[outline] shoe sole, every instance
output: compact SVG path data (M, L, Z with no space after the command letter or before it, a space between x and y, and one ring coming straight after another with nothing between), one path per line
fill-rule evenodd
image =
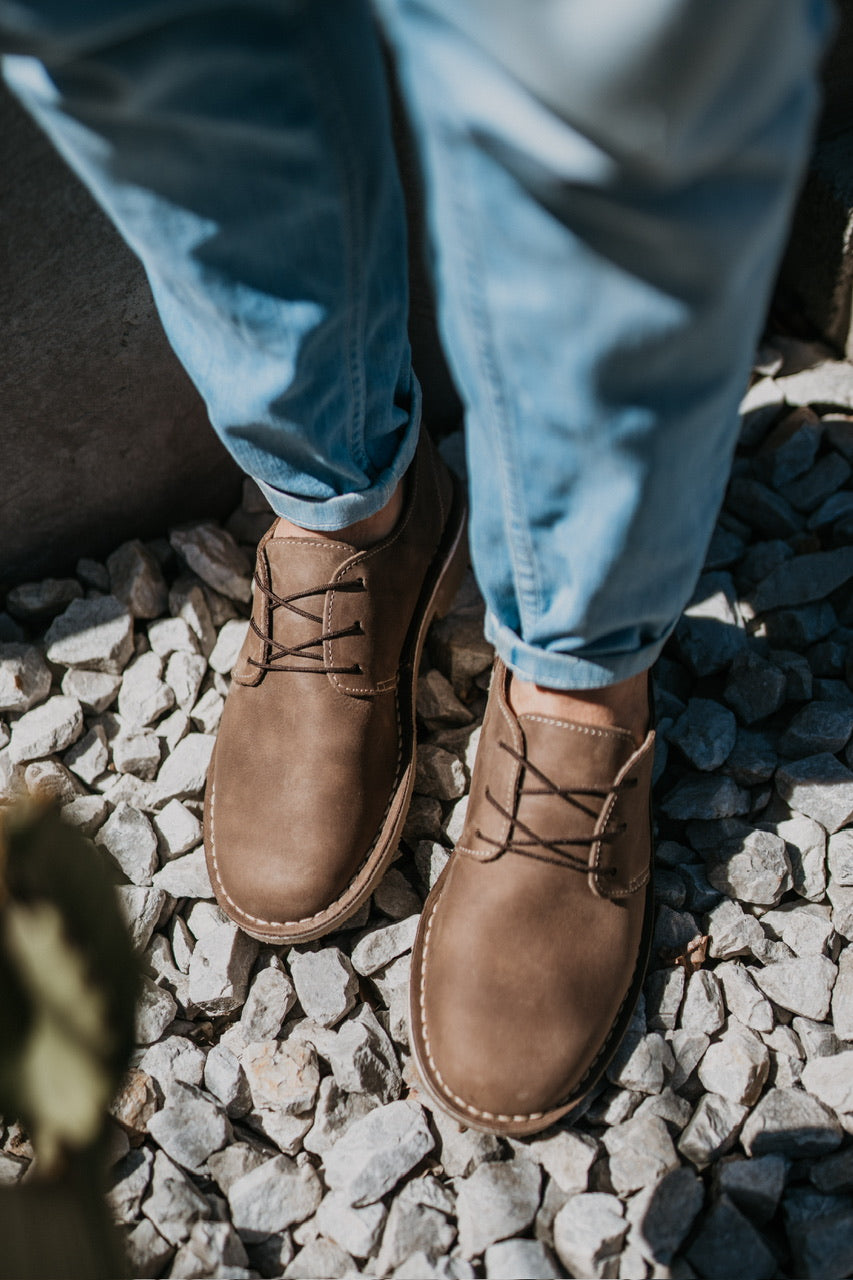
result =
M421 1010L423 954L433 912L436 907L450 868L449 861L426 901L413 948L410 983L409 1024L410 1045L423 1089L429 1101L463 1127L504 1137L521 1137L541 1132L577 1108L597 1085L613 1059L627 1031L643 986L649 959L653 934L655 897L652 859L646 893L643 927L638 954L630 985L606 1039L582 1078L572 1091L562 1102L547 1110L523 1116L497 1115L481 1111L447 1095L435 1078L424 1042Z
M453 492L450 510L442 538L423 585L401 653L397 691L400 740L400 770L384 823L360 867L344 891L319 921L313 916L310 927L294 928L295 921L282 929L258 930L247 926L220 893L209 851L207 857L212 886L219 906L245 933L261 941L275 944L308 942L333 932L359 909L376 888L395 855L410 804L414 784L416 757L416 710L417 676L426 635L433 620L449 611L468 565L466 530L466 505L461 484L452 472ZM212 831L212 790L209 786L205 798L205 832ZM216 750L209 769L212 775Z

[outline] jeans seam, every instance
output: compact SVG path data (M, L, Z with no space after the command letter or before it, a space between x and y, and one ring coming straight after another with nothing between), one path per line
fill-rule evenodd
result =
M346 335L347 365L351 396L346 431L350 455L369 476L370 466L365 447L366 392L363 373L365 362L365 316L366 290L356 288L359 268L363 258L364 239L357 178L351 159L355 149L351 146L339 146L334 150L339 163L343 193L342 232L345 261L347 302L346 309ZM317 109L333 127L338 138L349 140L348 122L333 94L324 94L321 89L323 62L322 51L318 44L318 30L310 23L306 43L310 45L315 78Z
M484 274L482 264L478 267L479 250L475 251L474 240L480 227L473 209L466 206L463 193L464 185L450 170L447 177L457 226L468 228L468 234L458 235L464 269L463 276L471 310L475 352L483 374L480 385L488 388L490 404L494 417L501 490L512 534L507 540L507 548L519 597L519 612L521 616L521 629L524 630L524 613L539 614L541 603L541 591L526 525L519 518L519 508L525 504L514 491L509 478L512 469L507 464L507 429L506 396L498 362L493 358L494 342L489 330L488 311L476 283Z

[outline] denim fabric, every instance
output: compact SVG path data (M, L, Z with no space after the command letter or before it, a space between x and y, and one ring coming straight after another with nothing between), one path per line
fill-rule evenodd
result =
M442 335L466 407L473 561L488 607L488 633L505 661L524 677L555 688L594 687L633 675L653 662L693 589L725 486L737 432L737 411L807 150L815 106L814 67L830 21L823 0L535 0L380 0L422 154ZM76 6L44 1L0 6L0 40L24 57L7 58L7 77L143 259L170 340L207 401L212 422L242 467L261 481L276 510L308 528L339 528L380 508L412 457L420 409L405 333L406 297L402 203L391 151L380 62L367 8L357 0L263 3L93 3Z

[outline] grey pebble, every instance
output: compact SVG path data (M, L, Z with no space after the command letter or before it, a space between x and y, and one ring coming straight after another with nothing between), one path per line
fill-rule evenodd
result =
M770 662L754 651L746 651L737 657L733 663L723 693L724 700L744 725L750 725L769 716L783 705L787 694L787 676Z
M48 578L41 581L21 584L11 588L6 597L6 607L11 615L21 621L33 624L45 622L59 614L71 603L83 595L80 583L74 578Z
M40 702L48 695L51 685L51 673L40 650L36 646L20 643L0 644L0 711L25 712Z
M749 1109L717 1094L706 1093L701 1098L677 1145L680 1153L701 1170L732 1147Z
M737 724L733 713L710 699L702 698L691 698L684 713L669 732L668 739L678 747L691 764L701 771L717 770L726 761L734 747L737 735Z
M724 1193L711 1208L704 1220L696 1237L687 1250L687 1258L700 1270L700 1274L708 1278L738 1276L738 1280L770 1280L778 1273L776 1258L759 1232Z
M80 667L112 674L120 674L133 654L133 618L129 611L113 596L104 596L93 599L74 599L67 609L52 622L45 635L46 655L49 661L63 666Z
M842 1129L833 1113L815 1098L798 1088L772 1088L764 1094L752 1111L743 1127L742 1144L748 1155L755 1156L777 1153L795 1158L822 1155L837 1148L842 1140Z
M796 713L778 742L778 749L780 753L797 759L822 752L837 753L843 749L853 732L853 706L823 701L813 701Z
M325 1178L331 1189L340 1191L350 1203L359 1206L379 1200L434 1147L434 1140L429 1131L421 1108L405 1101L394 1101L370 1111L363 1119L356 1120L325 1154Z
M591 1192L572 1196L554 1218L554 1245L560 1260L570 1273L586 1277L602 1277L612 1274L615 1261L621 1251L629 1225L623 1214L623 1206L617 1197L606 1193Z
M762 1224L770 1220L775 1213L784 1189L788 1172L788 1161L777 1153L745 1159L738 1157L726 1158L719 1165L716 1182L718 1188L755 1222Z
M153 620L166 610L168 602L168 590L159 564L148 548L138 539L123 544L108 557L106 564L112 594L126 606L134 617Z
M216 591L235 600L247 602L251 599L250 568L247 558L229 533L211 522L203 522L191 526L172 530L169 539L173 547L199 577Z
M831 834L850 822L853 817L853 773L829 753L823 752L798 760L780 764L775 777L775 785L780 795L792 808L814 819Z

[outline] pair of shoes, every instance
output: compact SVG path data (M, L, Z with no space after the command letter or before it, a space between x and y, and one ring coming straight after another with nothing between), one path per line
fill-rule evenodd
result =
M507 697L508 672L496 663L462 839L426 904L412 958L411 1042L424 1084L435 1102L464 1125L505 1134L534 1133L565 1113L597 1080L622 1037L642 983L651 925L651 826L648 806L654 734L636 751L631 734L531 715L514 716ZM465 567L464 500L424 432L408 475L405 510L391 536L365 551L334 541L266 537L259 546L253 619L233 676L207 781L205 839L211 881L220 905L247 933L269 942L303 942L333 931L371 895L396 850L414 780L416 675L428 624L452 599Z

